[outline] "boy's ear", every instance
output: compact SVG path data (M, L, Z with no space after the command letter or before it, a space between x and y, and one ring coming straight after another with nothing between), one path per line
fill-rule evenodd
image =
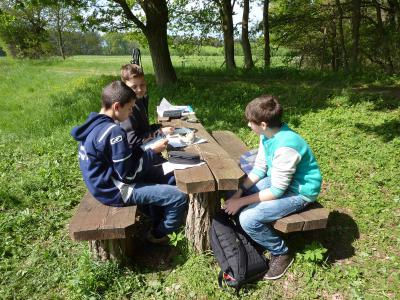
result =
M114 102L112 105L113 110L115 111L119 111L121 108L121 103L119 102Z
M268 127L266 123L265 122L261 122L260 125L263 130L266 130Z

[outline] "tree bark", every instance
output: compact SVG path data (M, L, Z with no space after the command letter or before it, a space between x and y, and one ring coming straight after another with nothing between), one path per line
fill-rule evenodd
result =
M351 65L352 72L357 71L358 67L359 45L359 31L361 20L361 0L352 0L352 44Z
M386 36L386 33L383 24L381 11L381 7L378 1L377 0L373 0L374 6L375 4L377 18L377 22L376 24L379 38L378 39L378 44L382 46L383 52L385 56L385 60L387 61L387 72L391 75L394 71L394 67L393 62L391 56L390 50Z
M270 42L269 21L269 0L264 0L263 11L263 25L264 45L264 66L265 68L269 68L271 64L271 59Z
M174 83L177 79L175 71L172 64L167 39L168 8L166 0L146 0L138 1L146 16L146 25L137 18L132 12L126 0L113 0L122 7L126 18L134 23L144 34L148 42L157 85L162 86Z
M332 71L337 72L338 70L338 50L337 39L336 24L335 22L331 22L330 27L331 25L331 34L329 35L330 45L332 53L331 60L331 65Z
M348 61L348 57L345 42L343 26L343 10L340 0L336 0L336 4L338 12L339 18L338 22L339 32L339 36L340 44L342 55L343 65L345 72L348 72L349 68Z
M133 239L134 238L130 237L125 239L97 240L89 241L89 247L91 254L91 256L95 259L103 261L112 260L116 261L120 264L125 265L128 263L134 252L135 244Z
M233 10L233 6L230 0L215 0L219 8L220 16L222 25L224 41L224 51L225 61L227 69L236 69L236 64L234 58L234 39L233 16L232 18Z
M400 31L400 2L397 0L388 0L388 3L390 8L388 13L389 15L390 22L394 28L398 31Z
M211 226L211 222L212 218L217 210L220 206L220 204L218 196L218 192L206 192L208 193L189 194L189 206L186 221L185 233L188 240L196 251L201 252L210 249L210 240L209 231Z
M326 48L327 48L326 45L327 33L327 29L325 26L323 29L323 48L321 54L320 70L323 71L325 58Z
M250 69L254 67L254 63L252 57L251 46L250 46L248 29L249 11L249 0L244 0L243 5L244 5L243 9L242 24L242 45L244 56L244 65L245 69Z
M61 22L62 22L60 14L60 9L59 7L56 13L56 22L57 32L58 42L60 54L62 57L64 61L65 59L64 43L63 39L62 32L62 27Z

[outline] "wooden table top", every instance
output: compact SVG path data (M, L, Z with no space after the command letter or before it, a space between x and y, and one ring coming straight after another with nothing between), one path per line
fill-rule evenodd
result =
M176 183L180 190L189 194L215 191L218 190L234 190L238 189L241 180L245 175L238 165L229 155L214 139L205 129L200 123L189 123L183 120L177 119L173 119L169 121L162 122L162 126L169 126L191 128L197 129L196 136L207 140L206 143L192 145L178 149L187 152L198 153L206 163L202 166L190 168L182 170L175 170Z

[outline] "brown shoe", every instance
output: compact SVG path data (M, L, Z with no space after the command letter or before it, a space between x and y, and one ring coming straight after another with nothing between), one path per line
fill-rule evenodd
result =
M283 276L289 267L290 267L294 260L293 256L289 254L283 254L285 255L281 255L277 256L271 255L271 257L269 265L269 269L267 273L264 277L264 279L269 280L274 280L279 278Z
M147 233L147 234L146 238L148 242L155 244L163 245L167 245L169 244L169 240L168 236L165 236L158 238L155 237L151 230Z

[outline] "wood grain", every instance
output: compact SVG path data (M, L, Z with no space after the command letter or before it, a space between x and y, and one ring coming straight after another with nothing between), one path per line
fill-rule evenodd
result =
M69 230L71 238L76 241L89 240L97 240L120 239L129 237L133 230L133 225L135 224L136 212L136 206L122 207L113 207L104 205L98 201L88 192L87 192L83 198L69 224Z

